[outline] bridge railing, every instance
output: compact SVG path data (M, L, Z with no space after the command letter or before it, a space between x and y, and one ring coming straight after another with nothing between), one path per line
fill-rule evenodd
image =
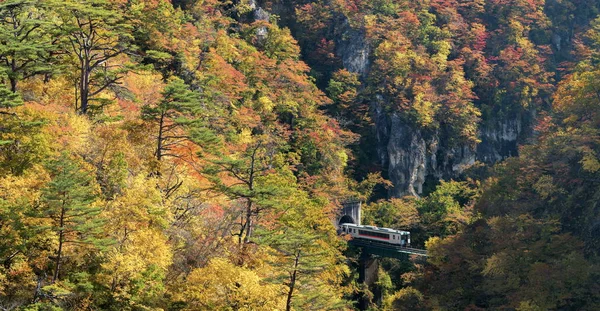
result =
M423 249L412 248L408 247L381 242L358 238L354 238L348 242L351 246L363 248L363 251L366 251L372 254L377 255L384 257L399 258L404 259L408 255L427 256L427 251Z

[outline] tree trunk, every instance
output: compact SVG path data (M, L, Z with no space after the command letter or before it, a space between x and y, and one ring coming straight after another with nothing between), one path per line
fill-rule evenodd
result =
M248 201L246 209L246 213L245 218L246 216L246 231L244 239L244 243L248 243L252 234L252 225L253 227L252 218L252 210L253 204L252 200L248 199Z
M10 83L10 88L13 93L16 93L17 91L17 82L18 84L17 77L13 75L15 75L15 71L17 66L13 55L13 59L11 62L12 72L13 74L9 77Z
M63 203L63 207L61 208L61 212L59 224L59 243L55 264L55 268L54 275L52 281L53 283L57 281L59 276L60 267L61 261L62 249L64 242L64 220L65 214L64 201Z
M159 122L159 131L157 139L156 157L158 161L161 161L162 156L162 152L163 144L162 146L163 138L163 133L164 121L165 113L161 111L161 114Z
M88 110L89 81L89 73L86 72L86 68L82 68L81 72L80 83L80 88L79 92L80 98L80 110L81 114L87 114Z
M88 114L89 98L89 90L91 69L90 66L90 49L83 49L83 54L80 58L80 65L81 69L80 76L80 104L81 114Z
M290 311L292 307L292 303L293 293L295 285L297 275L299 259L300 257L300 252L299 250L295 257L294 268L293 272L290 278L290 282L289 289L287 297L286 306L286 311Z

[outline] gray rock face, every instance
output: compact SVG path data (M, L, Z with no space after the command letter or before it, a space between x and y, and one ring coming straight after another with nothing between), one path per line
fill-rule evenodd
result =
M521 119L512 119L497 121L494 125L481 129L479 135L482 142L473 150L467 146L447 146L439 133L427 134L406 124L397 114L387 112L383 109L385 102L380 96L371 104L371 110L377 133L378 158L382 167L387 170L387 176L394 186L389 192L389 197L399 197L407 195L419 196L422 192L426 179L438 180L455 178L467 168L477 161L492 164L511 156L516 156L518 143L524 137L523 128Z
M521 119L515 117L510 119L498 120L491 126L488 126L480 129L480 135L481 142L477 147L477 159L482 162L487 163L494 163L509 157L518 155L518 141L521 140L523 132L523 127Z
M251 0L250 2L250 6L253 10L253 17L255 21L268 21L270 17L270 14L257 4L255 0ZM256 31L257 39L260 45L266 41L268 35L268 31L266 27L260 27L256 29Z
M561 50L562 45L562 37L557 33L553 33L552 37L552 41L556 50L559 51Z
M368 71L369 65L370 47L363 32L349 26L348 20L344 18L339 27L336 28L335 35L336 54L341 58L344 68L351 72L359 74L364 77Z
M394 186L389 192L389 196L396 197L407 195L419 196L423 191L423 186L427 178L440 179L449 179L457 176L476 161L478 155L467 146L446 147L441 139L439 133L429 134L424 134L419 129L415 129L408 125L395 113L389 114L383 110L384 102L382 97L378 97L377 101L372 106L372 113L375 123L377 136L379 161L382 166L387 169L388 177Z
M432 161L429 156L432 150L429 150L428 145L435 142L430 140L426 141L421 133L410 128L403 124L397 115L393 114L390 118L391 123L389 137L387 144L387 152L389 177L395 186L391 191L391 196L400 196L404 194L408 194L416 196L422 192L422 188L427 174L427 164Z
M479 136L482 142L473 150L467 146L457 146L449 147L443 139L443 133L423 133L418 129L413 128L407 124L396 114L385 111L385 99L379 95L371 100L371 115L374 122L377 141L377 151L379 163L387 172L387 176L394 186L389 192L389 197L400 197L406 195L419 196L422 192L426 179L438 180L455 178L468 167L478 161L490 164L497 162L508 157L517 155L517 142L522 139L523 127L521 120L516 118L510 118L493 122L480 130ZM341 58L344 68L351 72L355 72L365 78L369 70L371 49L362 31L351 27L346 19L338 21L335 32L336 42L336 53Z

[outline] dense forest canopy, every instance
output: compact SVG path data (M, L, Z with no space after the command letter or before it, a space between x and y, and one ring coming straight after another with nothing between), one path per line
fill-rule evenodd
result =
M376 310L600 310L600 113L600 1L584 0L130 0L0 0L0 310L351 310L361 307ZM364 202L362 223L411 231L413 246L427 249L429 257L404 260L381 259L374 284L361 284L356 269L359 256L335 230L340 203L350 198Z

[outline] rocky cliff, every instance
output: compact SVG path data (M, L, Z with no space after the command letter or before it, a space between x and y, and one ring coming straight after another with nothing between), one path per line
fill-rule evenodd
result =
M400 197L406 195L421 195L427 182L434 184L441 179L457 178L465 169L477 161L490 164L518 154L518 144L524 142L531 131L525 124L531 124L532 114L527 114L524 120L519 113L501 117L492 116L481 121L478 135L481 142L475 148L466 146L451 146L446 139L447 133L440 129L433 133L426 133L405 123L398 114L385 109L387 100L383 95L375 94L366 99L369 104L374 136L376 140L376 166L381 167L383 175L393 183L394 187L389 190L388 197ZM359 75L364 83L368 79L374 50L369 44L363 29L352 27L344 16L334 14L332 27L328 31L335 44L335 53L343 68ZM291 8L277 4L272 4L269 9L279 16L288 16L283 20L290 20ZM258 20L264 14L259 2L255 7L255 16Z
M479 137L481 141L476 148L465 146L449 146L444 138L445 132L425 133L408 125L395 113L391 113L385 109L387 99L379 94L369 99L371 117L374 122L377 144L378 163L384 170L384 174L395 186L389 190L389 197L400 197L406 195L421 195L425 182L455 178L476 161L491 164L518 154L518 143L524 141L531 132L523 127L523 123L530 123L531 115L525 121L515 115L511 117L505 117L483 121L486 125L480 126ZM369 57L371 51L362 31L351 28L347 21L343 21L336 30L337 34L336 51L345 69L359 74L364 79L368 73L370 64Z

